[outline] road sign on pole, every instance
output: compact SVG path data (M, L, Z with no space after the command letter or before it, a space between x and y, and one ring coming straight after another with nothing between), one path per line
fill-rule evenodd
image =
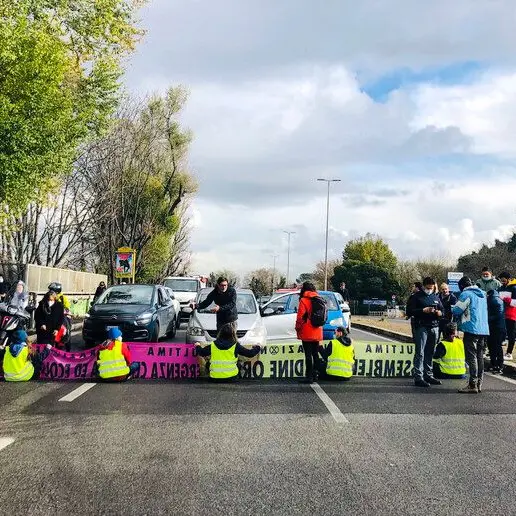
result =
M447 277L448 285L451 292L460 292L458 285L459 280L465 275L461 272L448 272Z

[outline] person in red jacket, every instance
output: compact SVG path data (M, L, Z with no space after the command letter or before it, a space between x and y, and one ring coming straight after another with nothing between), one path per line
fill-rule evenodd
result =
M499 289L500 297L504 303L505 309L505 320L508 343L507 351L504 356L504 360L512 360L512 355L516 339L516 281L509 272L502 272L499 276L502 285Z
M318 353L319 345L323 338L323 327L314 327L311 322L312 304L310 299L318 296L314 284L310 282L304 282L299 295L300 299L295 328L296 329L297 337L302 343L305 355L305 383L313 383L317 381L317 372L319 369L319 357Z

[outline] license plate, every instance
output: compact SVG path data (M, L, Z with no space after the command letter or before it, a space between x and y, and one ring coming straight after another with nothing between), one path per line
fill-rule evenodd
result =
M107 326L106 329L108 331L112 329L117 329L120 327L116 326Z

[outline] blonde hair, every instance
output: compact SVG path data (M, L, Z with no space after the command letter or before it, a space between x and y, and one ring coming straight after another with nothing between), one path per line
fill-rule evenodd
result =
M449 288L448 284L447 284L443 282L440 286L441 290L444 286L444 288Z

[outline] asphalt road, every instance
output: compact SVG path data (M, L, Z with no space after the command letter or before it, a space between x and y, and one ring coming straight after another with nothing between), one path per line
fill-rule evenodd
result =
M238 384L213 385L205 381L166 382L132 381L121 384L85 384L92 387L71 402L59 400L83 384L55 383L1 384L0 471L4 480L0 494L0 514L18 515L105 514L190 514L312 514L420 514L515 514L513 442L516 431L516 382L487 377L482 395L460 395L456 391L461 382L447 381L445 385L421 391L406 380L355 378L348 384L320 383L321 391L295 381L244 381ZM371 335L353 330L355 339L374 340Z

